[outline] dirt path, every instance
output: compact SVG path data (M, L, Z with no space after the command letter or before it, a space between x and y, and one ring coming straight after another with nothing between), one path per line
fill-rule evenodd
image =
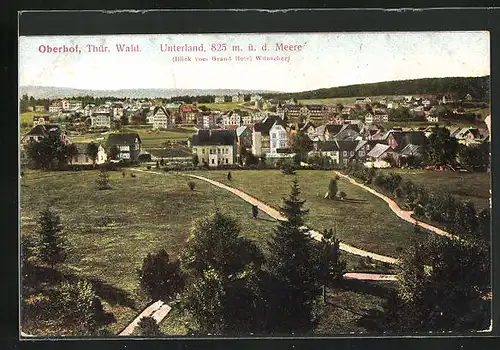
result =
M259 209L267 214L271 217L277 220L285 220L285 218L275 209L269 206L257 199L240 190L226 185L217 181L206 178L201 176L176 172L175 174L195 178L199 180L207 182L215 186L226 190L241 198L252 205L256 205ZM397 263L397 259L367 251L351 246L341 242L340 245L340 249L355 255L371 258L378 261L393 264ZM320 241L322 237L321 233L313 230L309 230L308 233L313 239ZM130 168L130 170L161 175L165 175L165 173L150 170L146 170Z
M171 309L169 305L160 300L159 300L145 308L123 331L118 334L120 336L129 336L132 334L139 322L142 317L147 317L149 316L154 318L158 324L164 319Z
M385 201L389 206L390 208L397 216L406 221L413 224L418 224L418 226L427 230L443 236L450 237L455 237L455 236L447 232L429 224L419 221L412 217L413 211L406 211L401 209L395 201L371 188L356 181L349 176L336 171L335 172L338 176L347 180L353 184L358 186L364 189Z
M344 279L352 279L368 281L395 281L397 280L396 275L385 274L365 273L358 273L353 272L349 273L345 273L343 276Z
M236 195L249 203L257 206L262 211L277 220L285 220L285 218L275 209L267 205L242 191L213 180L204 177L191 174L174 173L178 175L191 177L203 181L207 182L213 185L226 190ZM159 324L172 308L160 300L146 307L118 336L126 336L131 335L142 317L149 316L153 317ZM340 249L353 254L371 258L378 261L385 262L393 264L397 262L397 259L362 250L351 246L344 243L340 243ZM396 281L395 275L364 273L358 273L352 272L344 274L344 278L349 279L376 281ZM307 233L314 239L320 241L323 236L318 232L310 229ZM130 170L159 175L165 175L165 173L149 170L136 169L132 168Z

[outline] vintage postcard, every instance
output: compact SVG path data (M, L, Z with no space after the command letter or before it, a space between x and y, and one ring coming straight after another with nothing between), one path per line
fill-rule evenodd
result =
M490 241L491 193L490 170L490 36L484 31L455 32L399 32L106 35L19 36L20 277L20 335L23 340L50 337L232 337L397 335L430 334L474 334L491 331L491 278Z

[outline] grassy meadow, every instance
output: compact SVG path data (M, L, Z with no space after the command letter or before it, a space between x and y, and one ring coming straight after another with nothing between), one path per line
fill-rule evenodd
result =
M192 180L197 184L193 192L188 189L187 178L173 175L162 176L139 173L133 179L129 174L123 179L121 172L110 172L111 190L98 191L95 184L98 175L97 171L61 172L26 171L21 183L21 234L31 241L35 240L36 219L39 211L48 204L59 214L71 249L68 260L60 267L60 273L91 279L113 291L99 296L108 304L107 311L113 311L117 322L107 326L111 332L116 333L126 326L149 301L138 289L136 270L141 266L143 258L149 253L165 248L173 258L177 257L189 235L193 220L208 214L217 207L239 219L243 234L257 240L269 233L275 223L269 219L253 220L250 205L237 197L202 181ZM26 333L49 335L52 329L46 324L32 324L31 328L22 326Z
M185 141L191 136L196 133L196 129L192 128L174 128L170 130L155 130L149 129L135 128L131 127L124 127L121 132L137 132L141 139L142 143L142 147L147 149L162 145L165 141Z
M430 191L445 191L450 193L464 201L471 200L479 210L489 208L489 204L491 184L490 172L456 172L446 171L442 172L417 169L401 169L395 168L393 169L380 169L379 171L390 173L396 173L400 175L405 179L410 180L415 183L423 186Z
M136 272L147 254L165 248L174 259L179 255L189 235L194 219L207 215L217 207L237 218L241 225L243 235L255 241L260 248L265 250L267 240L277 222L262 212L257 220L252 218L250 205L232 194L202 181L168 173L163 176L134 172L137 177L130 177L131 171L125 170L126 176L122 178L122 172L109 172L112 190L97 190L95 182L98 176L98 171L61 172L50 172L25 170L21 183L21 235L30 242L36 242L36 222L39 211L49 205L59 214L69 246L69 255L67 261L57 268L55 273L60 281L75 278L86 278L96 286L96 293L100 297L107 312L112 312L116 321L107 325L105 330L117 335L151 300L139 289ZM24 333L47 336L56 335L71 335L71 329L54 320L41 318L24 319L22 324ZM342 254L348 265L348 271L388 273L393 268L386 264L378 264L350 254ZM185 334L189 320L175 308L160 325L165 333L171 335ZM48 292L57 286L58 282L38 283L39 287L28 288L23 296L28 305L35 300L48 297ZM278 188L277 197L285 196L289 190L287 185ZM196 183L195 191L190 191L187 185L188 180ZM364 294L359 294L355 297L366 303ZM44 275L42 267L37 267L42 280ZM28 281L38 281L36 272Z
M367 191L344 180L338 180L338 189L347 193L347 201L329 201L324 198L330 180L335 174L331 171L317 171L299 170L297 174L302 198L307 201L305 207L311 211L306 217L306 224L313 229L320 231L332 228L336 224L338 237L347 243L356 247L388 256L396 256L413 239L419 239L424 237L425 233L418 234L414 233L413 225L402 220L393 213L385 202ZM232 181L227 181L227 171L213 171L197 172L197 174L213 179L242 190L275 208L280 207L282 198L289 193L293 176L284 175L278 170L256 170L254 171L232 171Z
M199 108L202 106L204 106L212 110L217 110L225 112L226 111L230 111L235 109L246 110L254 110L243 104L235 102L226 102L224 103L207 103L199 104L195 107Z
M390 101L395 99L399 99L403 98L403 95L385 95L383 96L370 96L338 97L334 98L312 99L306 99L298 100L299 103L304 104L337 104L339 103L343 105L351 105L355 104L357 98L362 98L369 97L372 101L372 103L377 102L383 99L386 99ZM419 95L411 95L417 97Z

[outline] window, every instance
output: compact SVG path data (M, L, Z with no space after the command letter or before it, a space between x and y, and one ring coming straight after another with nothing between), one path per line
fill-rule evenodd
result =
M350 151L350 156L354 156L354 151Z
M343 151L343 156L347 156L347 151Z
M276 133L272 133L271 136L272 139L275 139L276 137Z
M347 162L347 159L344 159L343 162L345 164L347 164L348 160Z
M220 154L221 153L221 149L217 149L217 153Z
M359 151L359 156L362 157L366 154L365 153L364 151Z
M272 148L276 148L276 141L272 141Z
M89 158L87 155L85 158L86 163L87 162L89 162Z
M210 160L212 161L212 164L215 164L215 159Z
M205 154L205 149L203 148L202 150L202 154Z
M228 158L225 159L226 164L228 164Z

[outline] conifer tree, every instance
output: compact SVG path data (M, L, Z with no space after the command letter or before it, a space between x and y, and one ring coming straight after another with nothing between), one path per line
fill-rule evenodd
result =
M340 246L340 240L336 238L335 233L332 229L328 230L324 229L323 236L321 241L322 245L322 258L320 266L320 274L322 282L323 294L323 301L326 305L326 290L330 283L342 281L346 266L346 262L341 259Z
M299 198L300 192L297 179L294 179L289 197L283 200L283 204L280 209L286 220L279 222L269 243L269 254L267 269L272 278L273 282L267 297L270 308L269 314L274 318L270 320L271 328L275 331L285 332L308 331L311 327L311 315L314 299L318 295L319 289L316 281L317 271L317 265L314 259L313 248L309 238L304 232L304 216L308 211L303 208L305 201Z
M65 237L62 233L62 226L60 222L60 217L49 208L47 208L40 212L40 217L38 221L38 228L39 240L37 250L37 255L40 260L48 264L52 267L58 263L64 262L66 258L66 254L64 245L65 241Z

